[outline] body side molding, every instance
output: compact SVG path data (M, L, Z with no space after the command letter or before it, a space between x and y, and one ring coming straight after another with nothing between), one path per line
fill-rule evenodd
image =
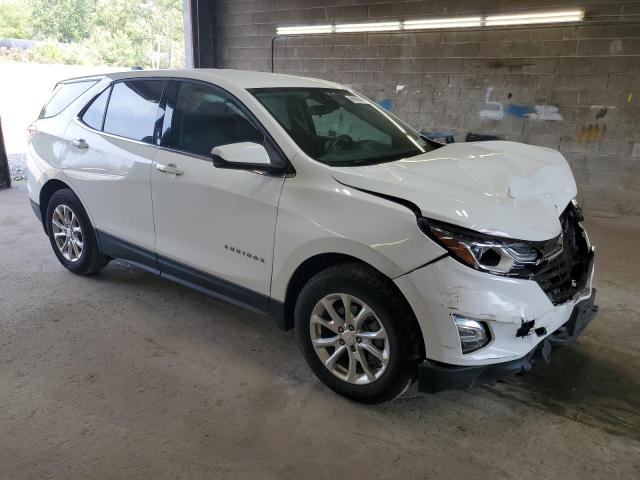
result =
M270 297L172 260L130 243L100 230L96 231L101 250L104 255L123 260L155 274L199 291L213 297L241 307L256 313L272 317L280 328L286 329L284 318L284 307L282 303Z

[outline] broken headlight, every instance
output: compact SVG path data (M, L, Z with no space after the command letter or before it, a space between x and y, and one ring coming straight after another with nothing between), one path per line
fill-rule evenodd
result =
M533 267L539 264L542 258L542 252L531 242L488 235L452 225L421 218L418 222L419 226L429 237L444 248L457 260L475 269L501 275L529 277L533 272Z

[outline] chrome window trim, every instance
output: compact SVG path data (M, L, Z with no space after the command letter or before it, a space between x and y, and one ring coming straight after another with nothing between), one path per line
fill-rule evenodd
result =
M198 155L183 151L149 143L140 141L98 130L96 130L83 122L80 117L76 115L73 119L73 121L90 132L109 137L126 141L137 144L144 145L157 149L188 156L207 161L212 162L212 159L205 156Z
M104 136L154 148L154 149L166 151L173 153L190 157L213 164L212 159L207 157L194 154L149 143L135 140L101 131L96 130L82 122L80 118L76 115L72 120L81 127L91 132ZM245 171L267 176L289 178L294 176L283 171L282 174L275 174L247 169ZM150 160L153 163L157 163L156 158Z
M158 148L155 144L140 141L121 136L102 131L96 130L86 124L76 115L73 119L78 125L91 132L96 133L100 135L110 137L116 139L124 140L133 143Z
M96 98L109 88L113 88L116 83L134 80L163 80L167 82L174 81L180 81L203 84L209 86L219 89L248 110L258 124L257 128L270 138L276 147L284 163L282 174L273 174L251 170L244 170L263 175L290 178L295 176L295 172L287 172L287 166L290 162L280 146L276 141L268 130L259 120L248 106L240 99L223 87L209 81L185 77L167 76L141 76L113 79L98 93L91 98L74 116L72 120L81 127L93 133L112 138L127 141L136 144L153 147L157 149L188 156L197 159L213 163L212 158L160 145L140 141L118 135L95 129L84 123L80 117L92 102ZM105 118L103 118L103 127L111 96L110 92L105 111ZM110 78L104 75L99 78L101 79ZM154 158L153 162L157 163Z
M166 151L177 154L184 155L201 160L211 162L212 164L212 158L184 151L177 149L172 148L159 145L155 146L160 150Z

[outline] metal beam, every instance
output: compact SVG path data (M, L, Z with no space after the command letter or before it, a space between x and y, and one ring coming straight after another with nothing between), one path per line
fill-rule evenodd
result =
M191 54L192 66L195 68L216 68L215 49L214 18L215 18L215 0L183 0L183 4L185 19L185 36L186 60ZM186 25L188 17L190 20L188 30Z
M185 54L185 68L194 68L194 49L192 27L192 19L191 0L183 0L183 30Z
M8 159L5 148L3 135L2 131L1 120L0 123L0 189L5 188L9 188L11 185L11 180L10 173L8 165Z

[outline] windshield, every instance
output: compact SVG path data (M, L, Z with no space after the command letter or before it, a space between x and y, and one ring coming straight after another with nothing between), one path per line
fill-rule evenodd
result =
M392 161L417 155L434 149L431 143L422 138L419 134L364 98L345 90L316 88L263 88L250 91L273 116L303 151L313 159L332 166L367 165Z

